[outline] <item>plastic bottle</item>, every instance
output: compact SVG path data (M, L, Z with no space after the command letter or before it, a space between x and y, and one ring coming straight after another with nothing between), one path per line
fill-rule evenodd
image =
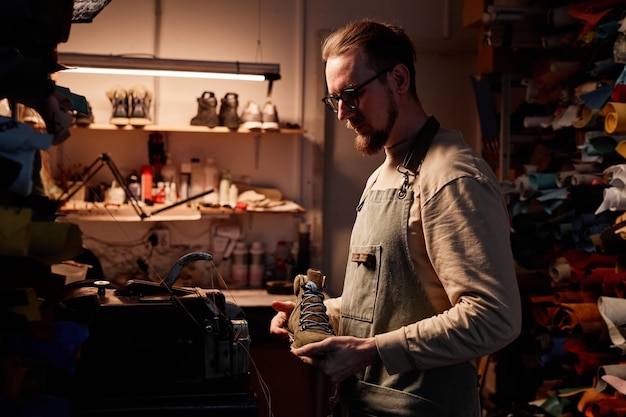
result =
M219 202L219 181L220 183L219 171L215 159L211 158L207 158L203 166L204 180L204 191L208 191L209 189L213 189L213 193L208 194L203 197L203 203L209 205L217 205Z
M229 201L228 205L232 208L236 208L239 193L238 188L235 184L231 184L229 188Z
M167 204L172 204L178 201L178 194L177 189L176 182L172 182L170 183L169 184L169 189L168 193L166 197Z
M216 193L218 192L220 176L219 178L219 171L215 159L210 157L206 158L204 166L204 185L205 191L212 188Z
M189 189L190 185L191 167L191 162L185 162L181 163L180 174L180 194L182 200L186 200L190 195L190 191Z
M263 243L258 241L252 243L250 250L250 256L249 279L249 286L252 288L260 288L263 286L265 274L265 251Z
M248 249L245 243L239 240L235 245L232 255L231 278L232 286L236 288L245 288L248 284L249 263L248 259L249 255Z
M161 171L161 180L166 183L169 182L171 183L176 181L177 175L177 170L176 165L172 162L169 153L166 159L166 163L162 166Z
M280 281L284 281L289 279L287 272L287 260L289 256L289 250L288 246L286 242L281 240L277 242L274 258L274 280Z
M229 169L228 171L227 169L222 172L222 174L219 186L219 202L220 206L230 206L230 186L232 182L232 176Z
M190 193L189 197L193 197L201 194L204 190L204 171L201 163L199 158L191 158L191 164Z
M137 201L141 201L141 185L139 184L139 180L137 176L138 175L131 175L129 179L128 188L131 194Z
M163 181L159 181L158 183L157 181L156 192L153 196L154 202L158 204L162 204L165 203L165 184Z
M170 182L164 182L164 203L168 205L176 202L176 197L172 198L171 185L173 184Z
M123 188L118 186L116 181L113 179L111 186L107 191L105 200L109 203L114 204L123 204L126 197Z
M153 169L152 165L143 165L141 175L141 191L142 189L141 200L147 203L152 203L153 197L152 198L153 178Z

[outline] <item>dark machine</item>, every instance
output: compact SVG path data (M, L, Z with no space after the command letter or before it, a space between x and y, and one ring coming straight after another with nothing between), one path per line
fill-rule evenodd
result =
M180 258L162 283L147 281L130 281L120 288L114 288L106 281L96 281L89 285L70 289L64 304L79 316L85 318L89 329L89 338L81 348L76 371L74 405L75 415L182 416L190 415L233 416L256 416L258 411L254 393L250 390L249 369L249 355L250 340L247 321L238 307L228 302L219 290L190 287L176 287L172 285L185 265L196 260L212 260L211 254L194 252Z

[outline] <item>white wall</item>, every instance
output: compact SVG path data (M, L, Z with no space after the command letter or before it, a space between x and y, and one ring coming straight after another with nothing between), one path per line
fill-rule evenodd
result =
M292 196L308 209L307 218L313 225L313 239L324 248L315 254L314 265L322 268L330 278L330 293L340 292L347 253L347 241L354 214L354 207L364 181L379 158L365 159L352 150L352 135L338 122L329 118L320 100L325 88L323 65L320 59L320 43L324 33L350 21L366 17L389 21L405 27L414 40L418 49L417 76L418 91L427 111L437 116L444 126L458 128L473 145L478 143L478 125L469 76L472 71L476 33L470 29L462 29L460 22L461 0L434 1L426 0L409 1L401 0L368 1L356 0L232 0L226 1L208 0L112 1L90 24L73 24L68 42L59 46L59 51L110 54L150 54L165 58L278 62L281 66L282 79L275 83L271 99L276 103L281 121L301 124L307 131L298 147L277 148L276 152L286 152L284 158L297 158L294 176L300 180L300 194ZM266 99L267 83L155 79L112 78L72 75L59 73L58 83L86 96L92 107L97 123L107 123L112 108L104 93L107 89L120 82L127 87L142 82L155 92L155 122L162 125L187 125L197 110L196 98L205 90L212 90L220 97L231 90L240 94L240 109L249 98L261 103ZM157 15L159 4L162 14Z

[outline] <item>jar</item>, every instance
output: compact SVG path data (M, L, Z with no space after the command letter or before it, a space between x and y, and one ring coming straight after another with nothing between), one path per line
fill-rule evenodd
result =
M250 250L249 282L249 286L252 288L262 288L265 274L265 251L263 243L258 241L252 243Z
M249 269L248 260L248 249L245 243L241 241L236 242L236 243L232 253L231 280L233 287L238 288L243 288L248 286L248 273Z

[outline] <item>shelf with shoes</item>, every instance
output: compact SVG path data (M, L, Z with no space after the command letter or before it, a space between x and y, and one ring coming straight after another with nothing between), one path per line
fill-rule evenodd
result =
M213 127L188 125L190 126L149 125L137 127L131 125L119 126L113 124L99 123L92 123L92 124L80 126L74 125L70 130L86 130L109 131L136 131L157 132L182 133L200 133L223 134L289 134L294 135L307 133L305 129L295 128L281 128L277 130L264 130L248 129L241 127L235 130L230 129L224 126L217 126Z
M220 106L218 110L218 99L212 91L204 91L196 100L198 104L197 114L190 119L189 125L159 125L153 124L151 116L152 92L144 86L138 84L128 90L121 86L115 86L109 89L106 93L112 106L111 116L108 124L89 124L77 125L78 128L87 128L97 130L142 130L150 132L193 133L251 134L253 135L275 133L286 134L302 134L306 131L296 124L288 123L280 123L275 105L270 100L266 101L262 107L252 100L248 100L243 110L239 114L239 94L228 91L219 101Z
M108 123L77 123L70 129L74 139L57 157L79 164L95 149L102 151L102 145L106 144L106 159L110 160L109 153L114 154L121 159L127 171L134 163L136 172L138 167L145 164L140 162L142 150L138 148L145 136L149 134L149 163L156 178L169 178L167 184L175 183L177 193L180 185L179 179L168 175L161 176L160 167L166 160L171 163L172 157L180 162L180 176L187 161L201 160L197 152L203 152L212 160L215 152L220 153L229 164L249 160L236 169L246 171L251 168L265 178L264 183L275 183L275 177L282 178L294 168L284 164L278 155L288 149L295 151L300 147L296 142L305 132L299 125L279 122L276 106L268 99L262 107L249 99L242 113L238 112L239 102L237 93L227 92L221 100L221 106L218 112L218 100L213 92L205 91L197 98L198 110L188 125L154 125L150 113L153 96L150 90L139 84L129 89L117 85L105 92L113 108ZM278 197L266 199L267 204L245 204L231 203L229 207L237 206L237 210L215 204L198 204L197 200L178 201L175 215L173 210L167 209L167 214L154 217L144 215L156 211L165 211L163 207L142 205L142 217L133 212L133 204L126 206L106 204L103 197L78 204L68 201L60 210L71 219L94 221L105 221L115 219L122 221L153 220L160 221L193 220L206 216L246 213L304 213L305 209L292 201L283 200L282 193L278 192ZM260 136L274 136L268 145L273 150L268 156L267 149L261 150ZM197 138L213 136L211 144L198 144ZM291 194L297 194L291 182L277 187L292 189ZM190 182L189 189L179 194L179 198L185 199L192 187ZM235 135L241 135L235 146L229 139ZM117 178L117 184L126 183L127 179ZM246 172L244 176L250 178L252 173ZM286 166L282 171L276 166ZM204 169L192 163L197 169Z

